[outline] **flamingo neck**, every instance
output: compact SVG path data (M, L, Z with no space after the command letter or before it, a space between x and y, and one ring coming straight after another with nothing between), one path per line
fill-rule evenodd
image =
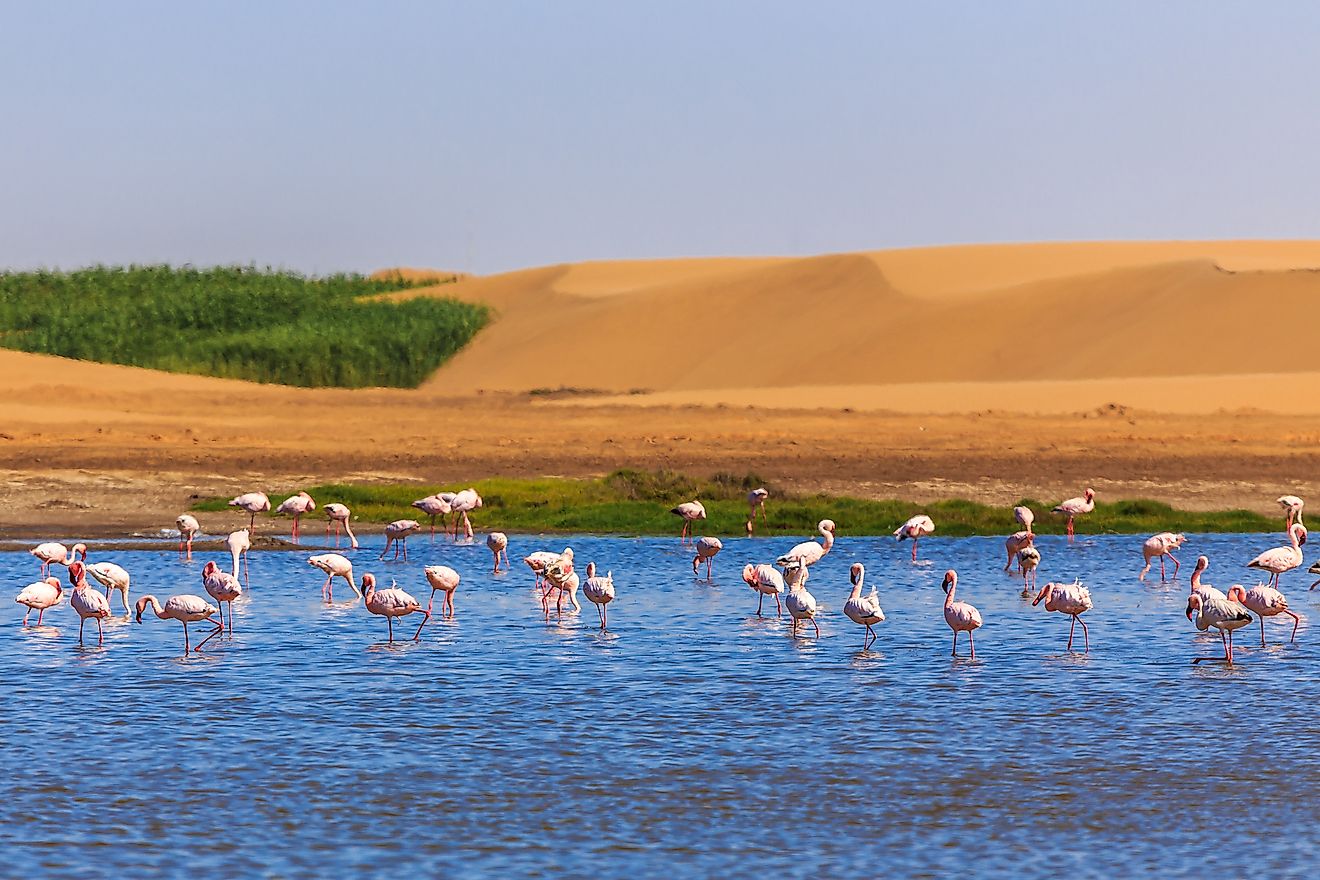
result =
M956 581L950 585L950 586L946 593L946 598L944 602L944 607L947 608L951 606L954 602L954 598L956 590Z
M161 619L165 619L163 612L164 610L162 606L154 595L148 595L143 597L140 601L146 602L151 608L157 617Z
M859 578L852 588L849 599L856 599L860 597L863 589L864 578Z
M828 553L831 549L834 542L834 537L833 533L825 529L820 529L823 539L822 545L823 547L823 553Z

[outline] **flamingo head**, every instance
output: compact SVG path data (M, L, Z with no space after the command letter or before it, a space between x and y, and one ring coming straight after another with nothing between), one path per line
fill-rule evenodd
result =
M818 531L826 531L832 534L836 533L836 526L833 520L825 519L818 522Z
M596 566L594 562L588 562L586 569L586 575L588 579L594 577L596 572Z
M947 594L952 588L956 587L958 577L955 570L950 569L945 573L942 584L943 591Z
M1204 572L1208 567L1209 562L1207 556L1201 554L1197 560L1194 571L1198 573Z
M71 549L71 555L78 556L81 560L85 561L87 556L87 546L83 543L75 543Z
M1084 496L1088 502L1093 501L1096 493L1093 488L1089 487L1085 489Z
M1194 613L1199 612L1202 608L1203 602L1200 594L1193 594L1189 596L1185 614L1188 620L1192 620Z
M850 582L855 586L859 584L864 576L865 570L864 565L860 562L851 564L850 571Z
M217 564L213 561L208 561L204 567L202 573L203 579L208 578L216 572L218 568Z
M1240 584L1234 584L1226 593L1227 600L1241 603L1245 602L1246 595L1246 589Z
M1181 533L1173 535L1173 544L1177 547L1181 547L1183 543L1185 543L1187 539L1185 535Z
M757 582L756 568L753 564L749 563L743 567L742 576L744 582L753 587Z
M1296 536L1300 547L1307 543L1308 533L1306 527L1300 522L1295 522L1291 528L1291 530Z
M74 561L68 567L68 571L70 583L76 586L85 579L85 566L82 562Z
M1042 587L1037 596L1033 599L1032 604L1033 608L1043 600L1046 600L1051 592L1053 591L1055 585L1051 582Z
M150 603L152 598L151 596L142 596L135 604L135 621L140 624L145 610Z
M376 580L373 574L369 573L364 573L361 578L361 586L364 593L374 590L376 586Z

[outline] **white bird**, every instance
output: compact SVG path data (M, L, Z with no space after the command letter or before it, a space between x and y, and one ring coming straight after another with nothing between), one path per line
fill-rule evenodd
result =
M342 555L333 553L311 556L308 560L309 565L327 574L327 578L322 588L323 597L328 601L333 601L332 580L336 577L341 577L346 582L356 595L361 596L353 576L352 562Z
M559 560L560 554L549 551L535 551L522 559L535 574L535 588L539 590L542 586L544 571L550 565Z
M1004 571L1009 571L1021 550L1026 547L1033 546L1034 536L1030 531L1021 530L1005 538L1006 560Z
M1277 588L1281 574L1301 566L1304 560L1304 554L1300 548L1305 542L1306 530L1302 524L1294 523L1288 530L1290 546L1273 548L1260 554L1248 563L1247 567L1268 571L1272 574L1268 585Z
M103 621L110 617L110 608L108 600L98 592L92 591L87 583L84 563L77 561L68 563L68 573L73 589L70 599L70 605L80 618L79 645L83 645L83 629L86 619L95 619L98 626L98 645L104 645Z
M492 573L498 573L500 570L500 560L502 554L507 572L509 564L507 550L508 542L508 538L506 534L502 532L491 532L488 536L486 542L488 549L490 549L494 556L494 568Z
M1062 612L1072 618L1069 638L1066 650L1070 652L1076 624L1081 621L1083 627L1085 650L1089 653L1089 634L1086 623L1080 620L1079 615L1093 608L1093 603L1087 588L1075 580L1073 584L1047 583L1032 602L1033 607L1037 605L1044 599L1047 612Z
M723 548L720 539L713 537L699 537L694 544L695 555L692 562L692 567L694 576L698 574L698 566L704 560L707 567L707 581L711 581L713 559Z
M86 571L102 586L106 588L106 599L110 598L112 590L118 590L121 595L121 600L126 614L131 613L128 599L131 582L131 575L125 569L118 565L110 562L97 562L86 566Z
M1053 509L1054 513L1064 514L1067 518L1067 533L1071 541L1074 536L1074 521L1077 516L1090 513L1094 510L1095 491L1088 487L1085 491L1083 496L1067 499Z
M1172 550L1179 549L1186 540L1186 536L1179 533L1164 532L1152 536L1144 541L1142 549L1145 564L1140 574L1139 579L1144 581L1154 559L1159 558L1161 565L1161 582L1165 582L1165 557L1172 559L1175 565L1174 579L1176 578L1180 565L1179 560L1174 556Z
M450 503L451 511L458 516L454 525L454 537L457 541L459 520L463 525L465 538L469 539L473 538L473 529L469 517L469 513L483 506L483 500L474 488L469 488L456 493Z
M194 536L201 530L197 519L189 514L182 514L176 518L176 523L179 533L179 555L184 555L186 545L186 558L190 560L192 555L192 544Z
M1253 619L1245 607L1229 599L1205 598L1199 594L1192 594L1189 598L1185 616L1191 621L1196 614L1195 622L1198 629L1203 632L1213 627L1220 631L1225 650L1224 660L1233 666L1232 632L1251 623ZM1215 658L1199 657L1194 659L1193 663Z
M956 651L958 633L964 631L968 633L971 659L975 659L975 652L973 634L974 630L982 626L983 622L980 612L971 604L954 599L957 586L958 576L955 570L949 569L945 574L942 584L946 597L943 608L944 619L953 632L953 647L952 656L957 656Z
M46 609L58 605L62 595L62 585L58 578L51 576L23 588L16 597L16 603L26 606L27 610L23 619L23 626L27 626L30 610L38 610L39 614L36 626L42 625L42 617Z
M351 529L350 521L351 517L351 509L342 503L331 503L323 506L327 517L326 535L328 539L333 524L335 535L335 546L339 547L341 526L350 540L351 549L359 549L359 543Z
M799 623L803 620L810 620L815 628L815 636L819 638L819 627L815 617L818 611L818 603L814 596L806 590L800 579L795 578L793 588L789 590L784 599L784 606L788 611L793 621L792 628L792 636L797 637ZM796 561L789 568L805 570L805 564Z
M1027 533L1031 534L1034 521L1034 513L1028 506L1014 506L1013 513L1015 519Z
M1277 503L1283 508L1286 514L1286 521L1285 530L1290 529L1293 524L1302 522L1302 511L1304 507L1304 503L1303 499L1295 495L1284 495L1277 499Z
M269 499L263 492L251 492L240 495L229 501L227 505L239 508L249 513L250 517L249 531L255 531L255 515L260 512L268 511L272 508Z
M914 563L917 559L917 546L919 538L931 534L935 531L935 525L930 517L925 515L915 515L895 530L893 534L899 542L909 538L913 540L911 558Z
M413 520L397 520L387 524L384 528L386 543L379 557L383 561L390 548L391 544L395 544L395 553L393 559L398 560L401 548L403 556L403 561L407 561L406 539L411 533L420 529L420 524Z
M1019 566L1024 582L1024 595L1029 595L1029 590L1035 588L1037 572L1042 557L1038 549L1031 544L1018 550L1018 558Z
M223 627L225 620L223 608L225 603L229 603L229 619L228 626L231 633L233 629L233 601L242 596L243 588L237 576L222 571L214 561L208 561L202 572L202 579L204 588L209 595L217 601L220 612L220 621Z
M223 630L223 626L217 623L212 617L219 610L200 597L188 594L170 596L163 608L155 596L148 594L138 600L136 608L136 622L140 624L145 610L150 606L158 618L176 620L182 623L185 636L185 655L191 650L200 651L204 644ZM207 620L216 624L216 628L193 649L190 648L188 624L202 621Z
M71 550L61 543L55 542L44 542L29 550L30 554L37 558L41 563L41 578L48 577L50 566L55 564L67 566L77 558L86 559L86 546L81 543L75 544Z
M582 591L585 597L596 605L600 616L602 632L607 629L607 605L616 597L616 592L612 577L612 571L607 571L606 576L602 577L597 576L595 562L590 562L587 567L586 572L587 577L582 586Z
M680 535L681 542L686 540L690 533L691 525L697 519L706 520L706 512L704 507L697 499L690 502L682 503L671 509L670 512L681 517L683 521L683 525Z
M790 551L776 559L776 565L786 569L796 562L801 563L803 569L817 563L831 550L834 543L836 527L834 521L826 519L818 523L817 530L822 536L822 543L808 541L797 544Z
M228 534L226 538L226 544L231 556L232 567L231 572L234 577L238 577L241 557L244 578L250 580L250 576L248 568L248 555L251 545L249 529L241 529Z
M745 583L758 593L758 604L757 615L761 616L763 599L765 595L771 595L775 598L777 609L777 616L782 615L782 605L780 599L785 590L785 582L783 577L775 567L767 564L754 565L750 563L744 566L742 577Z
M865 626L865 632L863 650L867 650L876 637L872 625L885 621L885 616L879 604L876 588L873 584L869 595L864 597L861 594L864 582L865 570L863 563L854 563L849 570L852 589L843 609L846 616L857 624Z
M435 591L440 591L445 594L442 603L442 617L451 617L455 614L454 603L454 594L461 581L461 576L453 569L446 566L435 565L424 568L424 574L431 588L431 595L426 610L429 618L432 610Z

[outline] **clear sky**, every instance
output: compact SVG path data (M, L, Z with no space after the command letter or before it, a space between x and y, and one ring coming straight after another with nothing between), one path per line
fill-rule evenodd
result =
M631 2L0 2L0 266L74 266L91 262L266 263L317 272L405 264L483 272L580 259L723 254L796 254L955 242L1113 238L1320 237L1320 7L1300 2Z

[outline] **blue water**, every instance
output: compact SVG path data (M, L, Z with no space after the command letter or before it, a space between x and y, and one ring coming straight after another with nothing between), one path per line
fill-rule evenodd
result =
M1210 555L1209 584L1252 581L1241 564L1281 536L1192 536L1178 582L1139 584L1140 538L1041 539L1042 577L1089 584L1091 654L1064 653L1069 619L1029 606L1016 579L1002 573L1001 539L925 539L917 566L893 540L846 538L813 571L808 587L823 604L820 638L790 639L786 619L755 618L756 597L738 578L744 561L769 561L794 540L727 540L711 585L696 580L676 540L512 537L513 573L490 576L487 550L412 538L410 564L379 564L368 546L354 555L358 568L427 596L420 566L443 562L462 572L455 620L430 624L419 643L385 644L386 626L337 585L333 608L320 602L321 575L298 553L252 553L250 595L235 610L236 634L185 660L179 624L153 618L109 625L104 648L76 645L77 619L66 605L48 612L46 628L22 630L13 604L0 631L0 673L5 683L0 831L6 876L264 875L293 877L530 875L663 877L978 876L1303 876L1316 861L1320 741L1316 634L1308 625L1320 602L1302 571L1284 576L1283 588L1304 618L1296 644L1287 644L1290 623L1267 621L1271 647L1262 651L1256 626L1238 632L1238 666L1190 661L1221 652L1218 637L1198 634L1184 617L1186 578L1198 552ZM580 615L544 621L520 554L567 545L613 572L619 593L604 637L589 602ZM187 565L170 550L103 553L134 573L134 595L199 592L204 553ZM960 596L983 611L976 661L950 658L939 583L946 566L961 571ZM863 560L888 617L871 652L861 653L863 630L842 616L849 564ZM30 556L0 553L0 579L15 592L37 575Z

